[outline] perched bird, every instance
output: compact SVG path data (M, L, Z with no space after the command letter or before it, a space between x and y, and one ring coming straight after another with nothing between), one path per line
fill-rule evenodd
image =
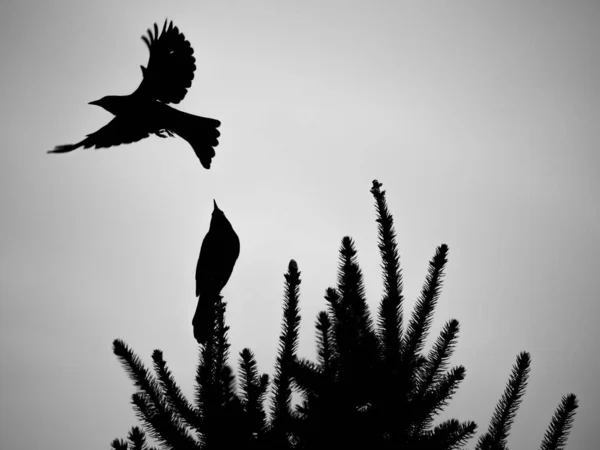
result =
M220 300L219 294L229 280L240 252L240 241L229 221L214 200L214 207L209 229L202 243L196 270L196 295L198 299L198 303L192 323L194 331L194 336L199 343L204 344L213 331L214 326L215 308L216 302Z
M215 153L214 148L218 143L220 121L186 113L166 105L170 103L178 104L184 97L193 80L196 67L191 45L173 24L166 21L159 36L159 27L154 23L154 34L150 28L147 36L141 36L148 47L150 55L147 67L141 66L143 77L141 84L132 94L123 96L107 96L89 103L103 108L115 116L107 125L92 133L78 143L57 146L47 153L63 153L72 151L80 147L87 148L104 148L138 141L152 134L163 137L178 135L187 141L192 147L203 166L208 170Z

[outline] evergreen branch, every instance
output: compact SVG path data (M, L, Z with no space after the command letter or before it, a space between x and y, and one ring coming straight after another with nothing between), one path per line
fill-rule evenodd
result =
M146 442L145 434L143 432L139 427L132 427L128 434L128 439L130 443L133 450L144 450Z
M220 380L220 384L222 392L221 397L221 404L226 405L229 403L238 401L235 376L232 369L229 365L225 365L221 371Z
M132 450L154 450L153 448L149 447L147 443L145 434L141 428L133 426L128 435L128 439Z
M469 439L471 439L476 432L477 426L473 421L462 423L455 419L451 419L441 423L434 428L430 435L430 441L433 445L433 447L445 450L454 450L466 444Z
M318 316L316 323L317 337L317 350L318 360L322 370L326 371L330 369L331 361L330 331L331 325L327 312L321 311Z
M464 379L466 375L466 369L462 366L458 366L451 369L435 386L432 398L433 398L432 407L436 415L443 410L443 409L448 403L458 388L458 386Z
M243 404L251 409L255 407L259 397L258 374L257 364L253 353L250 349L246 348L240 352L239 360L240 372L240 386L242 394L241 399L242 397Z
M293 362L291 374L295 386L308 397L312 397L318 395L322 390L324 378L323 377L323 373L317 365L311 361L303 358L301 359L297 359Z
M365 291L362 272L359 267L357 260L357 254L353 240L349 237L343 237L342 244L340 250L340 255L338 279L338 291L341 297L342 304L349 314L359 334L359 339L363 340L363 337L373 333L373 327L365 297Z
M443 328L427 358L427 361L423 368L422 374L419 381L418 396L422 397L428 389L441 380L442 372L446 371L450 358L456 345L459 329L459 324L457 320L453 319L446 323Z
M266 397L267 390L270 382L269 375L267 374L262 374L260 378L260 403L262 404L264 401Z
M215 305L216 321L214 365L212 368L213 372L213 376L215 380L220 380L228 359L230 345L228 342L228 333L229 327L225 323L226 302L222 301L223 297L219 295L218 300ZM222 389L226 389L226 387L222 385Z
M340 297L338 310L343 311L343 315L334 322L336 329L334 333L339 351L339 362L337 373L342 389L346 391L347 396L345 409L352 410L368 401L375 389L376 368L379 362L379 350L376 337L365 298L362 274L357 261L357 253L351 238L344 237L340 249L340 255L337 291Z
M179 432L184 440L187 432L178 418L174 416L173 412L167 405L161 392L160 386L154 377L148 372L139 358L120 338L113 341L113 351L125 368L133 382L142 391L134 394L134 404L137 408L141 418L150 426L159 426L161 431L157 429L150 429L173 442L180 440ZM195 443L192 439L190 442Z
M414 413L412 415L414 419L412 435L418 434L429 427L435 416L439 414L449 402L458 388L458 385L464 380L466 373L464 366L458 366L453 368L428 392L417 402L413 402Z
M247 416L248 426L251 431L258 433L266 427L265 414L263 406L263 402L266 390L266 384L264 384L258 374L257 364L254 354L247 348L240 353L240 382L242 394L242 403Z
M162 443L169 449L174 448L161 433L161 421L158 420L157 415L149 400L147 395L142 392L137 392L132 395L131 401L135 413L138 418L145 426L149 431L153 438Z
M427 361L424 356L418 355L414 361L401 363L400 370L394 372L384 367L380 377L374 381L377 388L377 401L379 420L382 425L382 429L387 430L389 439L395 447L402 446L405 438L409 435L411 430L415 430L414 436L420 432L415 426L416 416L419 411L414 407L421 404L422 400L416 397L414 380L419 378L418 374L422 371Z
M332 317L337 318L342 313L341 311L340 297L338 293L335 288L330 287L326 291L325 298L328 303Z
M172 411L180 417L189 425L200 432L201 426L200 411L190 404L181 391L175 380L164 359L162 351L156 349L152 355L155 370L158 376L159 381L162 387L165 398Z
M129 448L127 442L122 439L115 438L111 443L111 448L114 450L129 450Z
M393 218L388 209L384 191L379 188L383 185L374 179L371 191L375 199L376 203L380 253L382 260L382 266L384 290L384 295L380 303L378 322L380 339L382 343L385 364L393 370L397 370L399 363L402 330L403 310L403 298L402 293L403 285L399 254L398 253Z
M567 439L574 420L575 412L578 407L578 402L575 394L569 394L562 397L561 402L558 407L545 434L540 450L562 450L565 448Z
M228 358L229 346L227 333L229 329L225 322L226 303L221 295L217 295L212 302L211 308L213 317L212 321L214 329L209 332L209 337L204 345L200 347L199 362L196 373L195 401L202 420L208 416L218 414L220 406L224 403L223 396L228 387L223 385L223 371ZM203 434L209 433L211 428L201 422Z
M228 341L228 327L225 322L226 302L222 301L222 296L218 295L214 305L215 311L215 330L213 340L206 343L202 356L202 365L200 372L199 392L202 402L201 407L203 419L201 423L202 439L205 445L209 447L216 447L223 446L227 447L236 446L247 436L242 433L231 434L227 428L239 426L242 412L241 403L236 393L235 378L232 370L227 364L230 345Z
M146 393L159 412L163 413L165 409L164 401L162 397L160 386L155 379L146 369L138 356L120 339L113 340L113 351L124 367L126 371L136 387Z
M214 332L213 337L207 340L204 346L200 346L199 361L196 372L195 398L197 409L200 413L200 418L201 432L197 435L201 442L206 443L207 437L211 432L211 428L208 423L213 421L217 413L217 406L218 402L217 395L218 388L214 373L215 345Z
M111 448L114 450L157 450L153 447L151 447L147 444L145 434L142 429L134 425L128 434L128 442L123 439L114 439L111 443Z
M407 331L403 344L403 358L406 362L413 360L422 349L430 327L433 316L433 312L440 294L444 273L444 269L447 262L448 246L443 244L436 249L436 253L429 264L428 273L425 283L415 306Z
M198 437L204 445L210 447L222 445L227 436L223 431L224 417L227 416L230 403L236 401L234 381L231 370L226 364L228 358L229 346L227 333L229 328L225 323L226 302L223 301L223 297L218 294L212 305L214 317L213 324L214 328L204 346L200 346L200 356L196 376L195 399L200 416Z
M513 367L511 375L504 392L496 407L486 435L482 436L477 445L476 450L486 450L506 447L506 440L525 391L530 370L531 359L529 353L525 352L521 352L517 357L517 362Z
M222 366L220 372L216 373L215 364L207 360L210 356L218 351L217 346L217 336L214 342L208 341L202 352L201 361L197 373L197 394L199 401L199 408L202 412L201 431L199 438L204 448L237 448L248 439L248 433L239 432L231 434L231 429L241 429L242 419L242 405L235 391L235 378L231 369L228 365Z
M335 288L330 287L326 290L325 299L328 303L329 315L331 325L329 333L329 340L331 344L332 356L332 362L338 370L341 358L341 354L343 353L345 340L341 338L343 325L346 323L346 314L344 309L341 304L340 296Z
M276 361L273 387L274 395L271 407L273 429L280 434L289 429L292 413L291 402L292 398L290 370L296 355L300 322L299 303L299 288L301 281L297 263L292 259L288 266L288 271L285 275L285 286L282 330L279 339L279 349Z
M222 418L219 424L223 431L224 442L240 442L250 437L242 434L232 435L228 429L242 429L243 413L243 407L242 402L237 393L235 376L231 367L227 365L223 368L221 376L221 385L223 390L221 400Z
M202 420L204 413L204 408L203 406L205 398L205 393L211 385L210 369L204 361L210 361L210 354L206 355L211 344L209 340L207 343L204 347L200 347L199 356L199 361L197 366L195 379L196 383L195 388L195 401Z
M480 437L474 450L507 450L499 443L494 441L493 437L488 431Z
M162 414L152 402L148 394L141 392L137 392L132 395L132 402L137 416L146 426L154 438L160 442L168 449L187 450L200 450L199 443L194 440L189 434L181 422L177 420L172 414Z
M476 433L477 429L477 424L473 421L468 421L460 424L458 429L456 431L451 437L448 443L448 450L452 450L457 449L462 446L466 444Z

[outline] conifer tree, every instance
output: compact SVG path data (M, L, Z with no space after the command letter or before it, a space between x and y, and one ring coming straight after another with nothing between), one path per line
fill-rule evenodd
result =
M152 354L154 375L144 367L141 361L125 343L118 339L113 342L113 350L138 389L132 396L133 408L146 430L162 449L192 450L251 449L288 449L357 448L429 450L450 450L462 448L476 432L477 424L450 419L434 425L435 419L451 399L465 375L465 367L449 367L449 361L458 340L459 324L455 318L446 322L429 352L424 348L440 293L448 256L448 245L440 245L429 263L426 279L409 321L403 319L403 284L393 219L380 183L375 180L371 190L375 200L383 281L383 295L379 303L375 322L370 315L355 245L351 238L344 237L340 246L337 284L325 291L326 308L316 318L316 361L297 357L300 320L299 294L300 272L295 261L290 261L285 277L282 327L273 380L266 374L260 375L253 352L246 348L239 354L238 387L228 361L229 354L228 329L225 320L226 304L220 295L211 302L214 328L207 331L207 342L201 345L193 405L184 397L159 349ZM477 441L476 450L505 450L510 429L524 394L530 369L530 355L523 351L518 356L504 393L496 407L488 429ZM540 450L563 450L578 404L574 394L564 396L542 441ZM110 444L114 450L152 450L142 429L133 426L126 439L116 439ZM301 395L301 402L293 408L292 393L295 388ZM269 415L265 407L269 385L271 389Z
M374 181L371 191L375 198L379 228L379 247L382 259L384 294L379 306L377 328L373 325L367 305L354 243L348 236L342 240L337 288L328 289L325 297L329 306L328 311L320 313L317 322L318 363L305 360L297 360L293 378L306 398L298 411L305 421L315 426L304 428L307 448L332 445L368 445L379 448L457 448L475 433L475 422L447 421L436 427L431 427L433 420L452 397L465 372L462 366L446 372L447 363L457 339L458 321L448 322L428 358L422 353L439 295L448 249L445 245L440 246L429 265L429 272L407 329L403 334L402 300L402 279L393 223L380 182ZM317 424L327 418L327 426L318 428Z

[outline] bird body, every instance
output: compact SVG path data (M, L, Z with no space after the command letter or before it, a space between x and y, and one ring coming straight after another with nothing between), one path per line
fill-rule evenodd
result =
M231 275L240 252L240 243L239 238L227 218L214 201L214 207L209 230L205 236L202 243L196 270L196 295L198 299L198 303L192 323L196 340L200 343L205 343L214 327L214 321L215 303L220 300L220 293L227 283Z
M162 137L177 135L186 140L193 148L203 167L209 169L215 153L214 149L218 143L220 121L191 114L172 108L166 103L179 103L185 96L192 82L196 66L192 48L183 35L172 23L165 23L160 34L155 23L153 34L150 29L147 36L141 37L149 48L150 56L147 68L142 67L143 79L140 85L132 94L122 96L110 95L89 103L101 107L116 116L108 124L77 143L58 146L48 153L66 153L81 147L86 148L104 148L138 141L152 134Z

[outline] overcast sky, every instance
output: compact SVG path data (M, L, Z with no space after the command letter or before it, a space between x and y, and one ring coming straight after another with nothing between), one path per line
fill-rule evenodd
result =
M326 289L336 283L338 251L343 235L354 237L373 312L381 299L382 285L371 180L382 181L396 224L406 295L405 311L410 313L437 245L450 246L449 262L430 342L448 319L457 318L462 328L452 365L465 365L468 374L447 410L447 416L474 421L485 431L520 350L532 353L531 379L508 441L511 449L537 448L562 395L573 392L581 400L567 448L589 450L597 443L599 357L598 296L600 129L600 5L597 1L407 2L294 1L71 1L35 2L11 0L0 8L0 106L3 146L0 156L0 352L0 447L11 450L104 448L138 423L129 402L134 387L111 350L112 340L122 337L149 366L151 352L159 347L186 394L192 396L198 348L192 334L195 266L215 198L241 238L241 253L224 295L227 302L233 365L244 346L256 352L262 372L272 373L281 323L284 273L292 257L301 271L301 356L314 357L314 323ZM108 94L128 94L138 86L149 53L140 38L149 26L172 18L196 51L196 77L180 109L222 121L220 143L210 171L204 170L186 141L153 137L131 145L59 155L45 154L56 145L76 142L111 119L109 113L87 103Z

